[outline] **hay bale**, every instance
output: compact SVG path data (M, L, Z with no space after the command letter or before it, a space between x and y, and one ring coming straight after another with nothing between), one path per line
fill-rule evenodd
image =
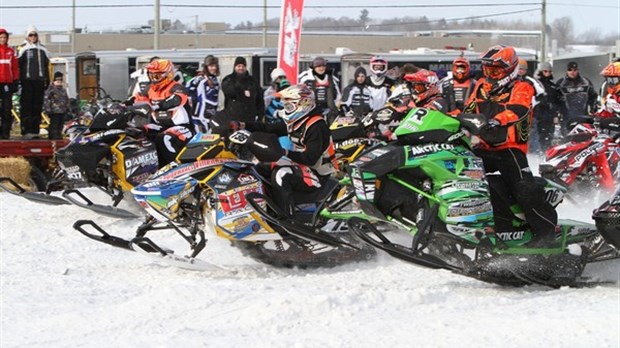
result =
M25 186L30 186L30 175L31 167L29 162L25 158L21 157L10 157L8 158L0 158L0 177L9 177L19 184Z

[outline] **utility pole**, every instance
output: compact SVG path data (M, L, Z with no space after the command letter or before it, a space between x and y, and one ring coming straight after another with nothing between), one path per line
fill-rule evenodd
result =
M75 48L76 28L75 24L76 12L76 0L72 0L72 18L71 37L71 53L75 53Z
M154 49L157 50L159 49L160 33L160 2L159 0L155 0L154 29Z
M267 46L267 0L264 0L263 20L263 38L262 42L263 44L263 48L266 48Z
M540 62L541 64L547 60L546 47L546 26L547 28L546 19L546 0L542 0L541 15L541 24L542 28L541 33L541 53Z

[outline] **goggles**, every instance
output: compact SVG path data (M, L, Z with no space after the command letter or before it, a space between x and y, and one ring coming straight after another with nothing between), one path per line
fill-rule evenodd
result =
M289 101L284 101L281 101L282 105L282 109L287 113L291 113L295 111L297 108L297 107L296 103Z
M466 71L466 67L461 65L457 65L455 68L455 71L460 73L464 73Z
M606 83L610 86L614 86L620 83L620 78L618 77L606 77L605 79Z
M422 83L414 83L412 87L413 87L413 90L417 93L422 93L426 91L427 89L426 84Z
M497 79L503 77L504 73L504 68L495 66L487 66L483 65L483 70L486 76L491 77L489 78Z
M164 73L156 72L153 73L149 72L148 74L149 80L153 82L157 82L161 81L164 77L165 75Z

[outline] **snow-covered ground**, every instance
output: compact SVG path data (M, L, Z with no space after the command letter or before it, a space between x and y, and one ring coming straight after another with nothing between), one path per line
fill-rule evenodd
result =
M87 239L71 227L76 219L93 219L112 232L129 237L140 222L106 218L74 206L46 206L29 202L2 192L0 196L0 248L1 258L0 347L404 347L620 347L620 262L586 269L590 275L615 280L614 284L581 289L565 288L554 290L542 287L506 288L477 281L447 272L423 269L382 254L374 261L318 270L276 269L256 262L244 256L223 239L212 236L202 256L213 262L230 267L229 271L198 272L163 266L142 256ZM589 221L594 202L580 202L579 206L565 204L560 211L560 216Z

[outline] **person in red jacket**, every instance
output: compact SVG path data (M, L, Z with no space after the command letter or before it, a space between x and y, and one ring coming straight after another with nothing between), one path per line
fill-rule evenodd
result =
M529 128L532 117L532 100L535 93L533 86L528 82L518 79L518 57L513 47L497 45L490 48L480 56L484 77L478 80L470 97L466 102L465 112L483 113L488 119L487 128L480 134L481 142L475 150L476 155L482 158L484 167L489 185L496 232L506 232L515 231L512 224L513 215L506 197L510 197L521 206L527 222L534 236L530 246L545 246L550 244L555 237L557 221L557 212L545 199L544 188L535 181L526 156L528 149Z
M0 139L9 139L13 121L12 110L12 96L17 90L19 78L19 67L15 51L8 45L9 34L4 28L0 28L0 101L1 105L0 114Z

